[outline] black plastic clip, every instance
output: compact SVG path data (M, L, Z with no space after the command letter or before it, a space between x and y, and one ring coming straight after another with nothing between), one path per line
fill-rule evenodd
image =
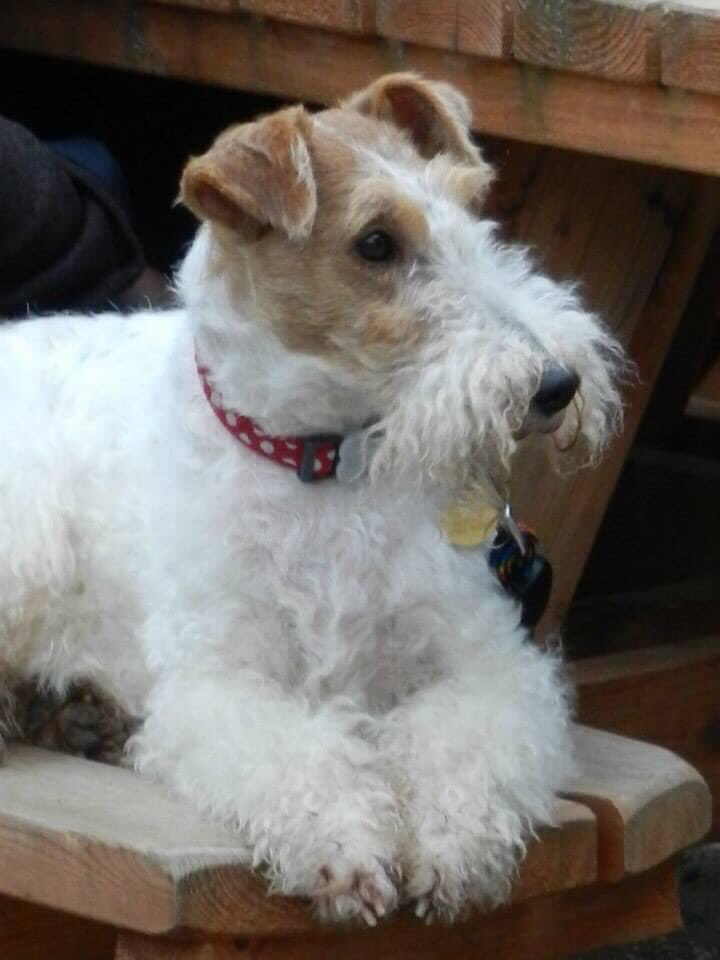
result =
M297 476L302 482L309 483L317 479L324 479L334 475L338 459L338 449L343 439L341 435L329 434L318 434L301 438L303 444L301 461L297 471ZM316 451L320 447L331 443L336 451L331 472L322 478L316 478L314 464Z

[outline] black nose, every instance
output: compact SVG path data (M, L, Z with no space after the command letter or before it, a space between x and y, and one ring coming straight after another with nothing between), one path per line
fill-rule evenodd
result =
M533 398L532 403L535 410L548 418L566 408L575 394L580 383L580 379L576 372L563 366L558 365L546 368L541 380L539 389Z

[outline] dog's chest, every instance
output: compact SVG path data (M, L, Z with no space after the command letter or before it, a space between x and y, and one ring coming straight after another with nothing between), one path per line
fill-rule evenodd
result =
M445 619L437 611L452 603L453 557L428 509L415 497L375 491L348 490L331 480L308 489L293 480L279 489L284 478L268 473L269 483L248 482L237 502L243 502L224 538L230 569L235 571L232 603L240 603L258 622L261 648L256 651L270 672L288 686L301 686L311 695L326 697L338 692L362 697L371 706L381 707L436 672L442 655L437 624Z

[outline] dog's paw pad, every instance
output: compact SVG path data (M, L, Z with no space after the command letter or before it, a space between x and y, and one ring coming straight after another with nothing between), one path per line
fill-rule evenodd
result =
M327 919L345 919L360 918L369 926L376 926L377 922L393 910L397 902L397 889L387 869L379 864L374 870L345 870L339 871L327 866L321 869L315 891L314 898L321 916Z
M126 743L134 728L134 723L113 699L89 683L80 682L72 686L64 696L27 683L16 689L16 724L22 737L33 744L49 749L65 751L92 759L115 764L122 762Z

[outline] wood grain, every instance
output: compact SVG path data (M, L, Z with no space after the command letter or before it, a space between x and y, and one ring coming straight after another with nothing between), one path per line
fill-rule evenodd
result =
M685 89L720 94L720 8L705 2L702 12L691 9L679 9L668 12L662 37L662 79L664 84Z
M457 28L458 0L377 0L376 23L377 33L381 36L429 46L452 50L457 47Z
M512 52L513 20L510 0L458 0L457 23L457 48L463 52L485 57L505 58L510 56Z
M405 916L370 931L331 932L324 936L300 937L291 940L251 940L248 951L252 960L354 960L366 960L370 956L395 960L485 960L489 957L501 957L510 960L549 960L582 952L601 945L607 946L665 933L680 926L673 864L664 864L647 873L609 886L595 885L532 900L451 926L441 924L423 925Z
M119 936L114 960L242 960L250 957L246 951L238 948L233 940L220 940L196 942L184 942L123 931Z
M579 720L630 737L647 739L679 754L701 772L711 790L714 806L714 831L720 830L720 666L720 637L711 637L584 659L570 665L571 676L577 687Z
M0 897L0 957L4 960L85 960L109 960L113 957L116 935L113 928L8 897Z
M70 0L6 0L0 7L0 34L6 47L65 57L320 103L333 101L389 70L416 69L456 84L469 96L477 130L513 138L709 173L720 173L720 98L690 91L681 95L656 85L624 84L583 75L549 71L507 61L402 44L380 38L353 37L240 14L232 15L126 0L106 0L101 4L78 4Z
M711 826L712 802L708 787L698 772L686 762L669 751L656 746L587 727L577 726L573 735L579 769L565 789L566 795L589 806L596 815L598 823L598 878L603 881L617 881L627 874L638 874L646 871L705 836Z
M7 765L0 769L0 892L142 932L161 934L180 929L220 933L289 935L318 927L305 901L268 896L264 882L246 869L247 858L236 837L220 826L202 821L188 804L169 798L162 789L127 771L33 748L12 745ZM516 900L594 881L597 839L595 818L585 806L558 801L558 828L542 831L540 841L532 844L515 893Z
M373 32L375 25L375 0L153 0L153 2L162 3L172 6L183 6L224 13L246 11L276 19L330 30L334 30L363 34Z
M660 79L660 31L661 9L657 4L634 4L606 2L602 0L562 0L550 4L533 0L513 0L514 21L513 54L520 61L563 69L579 71L610 79L650 82Z

